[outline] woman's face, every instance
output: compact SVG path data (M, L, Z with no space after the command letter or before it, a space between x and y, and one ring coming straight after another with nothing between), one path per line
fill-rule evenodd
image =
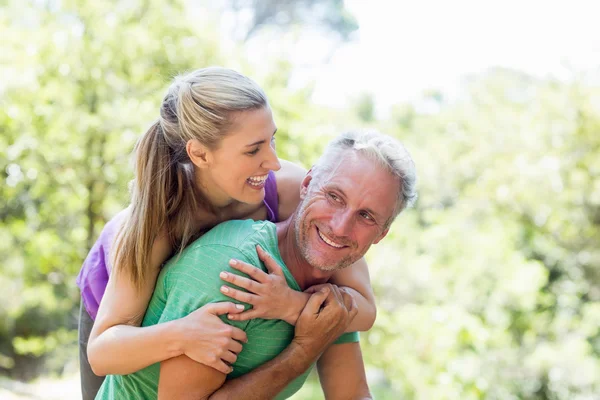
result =
M240 112L236 115L234 125L230 132L226 135L217 149L208 151L207 157L208 163L201 179L208 198L215 206L220 207L228 205L233 200L249 204L257 204L263 201L265 195L264 186L269 170L276 171L280 169L280 164L275 151L274 142L274 136L277 129L273 120L271 109L267 106L260 109Z

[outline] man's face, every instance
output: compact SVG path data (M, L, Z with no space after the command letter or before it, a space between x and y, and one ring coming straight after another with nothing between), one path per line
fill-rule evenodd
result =
M312 180L311 172L303 181L301 192L302 201L299 207L295 222L296 243L302 255L311 266L323 271L332 271L347 267L362 257L373 243L377 243L387 234L386 223L391 217L395 206L400 181L385 169L367 158L352 151L343 152L343 158L337 167L329 174L322 176L318 182Z

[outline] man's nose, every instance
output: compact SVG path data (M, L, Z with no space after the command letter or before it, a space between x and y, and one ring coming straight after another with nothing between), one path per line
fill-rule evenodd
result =
M336 212L331 220L331 225L332 233L339 238L349 237L353 227L353 220L352 213L348 209L343 209Z

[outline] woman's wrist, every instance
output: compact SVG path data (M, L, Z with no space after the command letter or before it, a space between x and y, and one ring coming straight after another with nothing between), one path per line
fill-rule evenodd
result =
M310 298L310 294L293 290L294 289L290 289L291 293L289 301L288 315L283 318L283 320L292 325L295 326L296 322L309 299Z
M185 354L186 333L185 328L181 322L181 318L180 320L176 320L167 322L162 324L165 331L161 332L162 336L165 341L164 345L170 358L179 356Z

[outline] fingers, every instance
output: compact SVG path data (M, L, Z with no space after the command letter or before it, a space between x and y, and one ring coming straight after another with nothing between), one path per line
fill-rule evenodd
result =
M324 303L325 306L329 306L330 304L334 302L340 305L342 304L342 300L341 295L339 289L336 285L330 284L325 284L325 287L327 287L330 293L327 297Z
M309 312L313 314L317 314L324 303L329 296L331 292L330 288L326 286L322 288L318 291L311 295L302 313Z
M219 335L223 337L229 337L232 339L242 342L247 342L247 336L245 332L241 329L221 321L222 325ZM203 307L210 313L214 315L220 315L228 313L227 308L233 305L232 312L234 309L236 313L240 312L239 307L244 308L244 305L227 302L223 302L219 303L212 303L207 305ZM230 313L231 316L236 314Z
M235 269L246 274L256 281L263 283L268 279L268 275L259 268L257 267L239 260L232 259L228 262L230 266Z
M340 289L340 291L342 302L347 310L351 310L353 306L353 302L354 300L352 296L346 291L342 289Z
M229 343L228 347L229 351L235 353L235 354L239 354L242 350L243 348L242 344L235 340L230 340Z
M325 287L329 285L330 284L319 284L311 286L304 290L305 293L314 293L316 292L323 287Z
M221 355L221 359L226 362L230 364L234 364L237 359L237 354L234 353L230 351L226 351Z
M209 366L219 371L224 374L228 374L233 370L231 366L228 365L220 359L219 359L213 363L209 364Z
M228 273L224 271L219 274L221 279L225 281L233 284L237 286L245 289L253 293L258 293L260 286L257 282L252 280L232 273ZM260 272L264 274L261 270Z
M351 319L355 318L354 317L358 312L358 308L355 300L353 296L346 291L344 291L346 290L342 291L342 296L346 310L347 310Z
M228 319L235 321L244 321L256 318L260 318L264 317L264 316L263 312L258 311L255 309L251 309L239 314L232 314L228 315Z
M284 277L283 271L280 266L271 256L271 255L264 251L260 245L256 246L258 256L260 260L264 263L269 273L280 276L280 277Z
M256 304L259 297L253 294L245 292L223 285L220 289L223 294L227 296L242 302L254 305Z
M239 342L247 343L248 341L246 333L242 330L236 327L231 326L232 329L229 334L232 339ZM231 346L230 349L232 348Z
M203 307L209 313L214 315L233 314L239 313L243 311L245 307L240 304L236 304L232 302L221 302L217 303L211 303Z

